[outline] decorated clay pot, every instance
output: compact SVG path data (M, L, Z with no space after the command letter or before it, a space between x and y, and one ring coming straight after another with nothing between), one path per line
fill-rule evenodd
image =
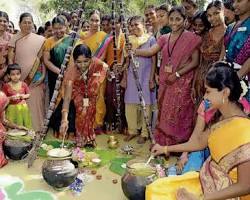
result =
M23 159L27 156L29 151L32 147L32 142L27 142L16 140L6 139L3 146L5 155L9 158L13 160L19 160Z
M55 188L53 189L61 189L65 187L67 187L74 182L77 176L78 172L78 170L72 162L68 159L55 160L51 159L53 160L46 160L43 164L42 169L42 173L44 180L51 186Z
M126 171L124 175L121 180L122 189L126 197L130 200L145 200L145 190L147 185L153 182L156 178L156 172L152 167L152 173L146 174L145 175L141 174L137 175L132 167L131 167L133 164L141 162L141 161L136 160L132 160L127 163Z

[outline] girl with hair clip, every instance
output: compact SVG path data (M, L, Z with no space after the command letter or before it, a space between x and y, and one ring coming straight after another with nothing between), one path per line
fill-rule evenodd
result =
M10 81L8 83L4 84L2 90L6 95L9 98L10 102L6 110L6 118L10 121L14 123L23 127L26 127L26 130L31 129L32 129L32 124L31 120L30 111L26 102L26 101L30 96L29 89L26 83L20 80L21 76L21 69L19 65L17 64L8 65L7 74Z
M204 98L206 105L205 110L215 110L217 111L208 127L204 130L192 136L188 142L182 144L170 146L164 146L156 145L151 149L154 155L166 154L170 152L194 151L201 150L207 147L209 148L211 155L204 163L200 172L190 172L180 176L159 179L147 187L146 194L146 200L150 200L154 199L161 200L165 199L172 200L195 200L202 199L207 200L230 199L250 199L246 195L250 194L250 181L248 176L246 176L250 169L250 136L249 131L250 121L243 111L242 106L239 101L246 92L233 68L227 62L216 62L208 72L205 79L205 85L206 91ZM204 118L204 109L201 109L201 112L198 112L200 118Z

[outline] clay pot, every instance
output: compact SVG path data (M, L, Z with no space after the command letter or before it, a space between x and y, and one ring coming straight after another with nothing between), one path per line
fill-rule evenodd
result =
M16 140L6 139L3 146L4 151L5 155L9 158L13 160L21 160L25 158L28 154L29 150L32 148L32 144L31 142L27 142Z
M122 188L123 191L126 197L130 200L145 200L145 190L147 185L153 182L156 178L156 171L150 175L145 176L139 175L141 176L136 175L133 173L133 169L129 167L132 165L132 164L141 162L143 161L133 160L132 160L127 163L126 173L125 171L125 173L121 180Z
M46 160L43 164L42 169L42 173L44 180L51 186L55 188L53 189L60 189L66 187L67 187L74 182L77 176L78 172L78 170L72 162L68 159L62 160L64 159L60 160Z

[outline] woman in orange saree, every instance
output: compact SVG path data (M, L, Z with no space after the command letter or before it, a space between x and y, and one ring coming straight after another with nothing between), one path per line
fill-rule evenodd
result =
M29 13L24 13L20 16L20 20L19 22L21 31L12 37L9 46L9 51L8 55L9 63L10 64L16 63L20 65L21 69L21 80L26 82L28 84L30 91L30 97L27 101L27 103L31 112L32 122L32 126L35 131L41 131L44 118L45 109L44 106L45 103L44 98L44 87L43 83L45 76L45 67L41 64L40 60L42 56L43 50L43 45L45 41L45 38L36 34L32 33L33 21L32 15Z
M71 65L66 73L65 78L66 85L65 88L64 99L62 113L62 118L60 130L61 133L65 133L68 128L68 116L69 104L72 98L74 102L76 109L76 117L75 121L76 133L76 140L77 146L82 147L88 145L95 146L95 135L94 128L95 118L97 110L96 106L98 98L98 92L106 77L106 72L109 66L97 58L92 58L91 52L90 48L85 45L81 44L76 46L73 53L74 65Z
M199 135L188 142L180 145L166 146L155 145L152 150L155 156L162 153L200 150L208 146L210 150L211 155L204 164L200 173L194 172L188 173L182 176L160 179L148 186L146 192L147 200L151 200L155 199L160 200L166 199L171 200L189 200L204 199L208 200L227 199L240 199L238 198L249 199L246 195L250 194L250 180L246 175L250 169L250 136L249 131L250 121L240 107L238 101L242 95L246 93L243 89L236 72L230 66L230 64L222 62L216 62L208 72L205 83L206 91L204 98L209 102L209 108L219 110L221 121L214 124L204 132Z

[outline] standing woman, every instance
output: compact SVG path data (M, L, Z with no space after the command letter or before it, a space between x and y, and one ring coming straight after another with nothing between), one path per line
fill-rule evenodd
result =
M224 46L221 58L225 57L227 61L235 63L235 67L237 64L238 74L240 78L241 78L247 75L250 71L250 1L248 0L235 0L233 5L235 10L235 14L239 17L238 21L228 26L228 27L225 34L224 42Z
M71 44L72 42L72 38L66 34L66 25L65 21L62 17L58 16L59 17L55 17L52 21L53 32L53 36L47 39L44 46L44 50L43 57L44 63L48 70L48 78L49 96L50 101L51 99L54 91L57 78L60 72L61 65L64 59L67 49ZM53 129L55 136L58 137L59 135L59 131L61 120L61 111L63 102L60 97L61 96L60 94L57 100L58 103L56 108L52 116L50 121L50 125ZM69 132L75 132L74 123L74 119L75 111L72 103L72 106L70 106L70 110L69 121L70 121Z
M223 44L224 35L226 28L225 22L224 19L224 9L223 4L221 1L217 0L212 2L208 5L206 10L209 23L211 24L211 29L204 35L200 50L201 54L201 60L200 65L197 69L193 84L192 96L196 106L199 106L203 98L205 91L204 84L204 80L207 73L212 63L217 61L219 60Z
M194 16L198 11L198 5L196 1L197 0L182 0L182 2L181 3L185 10L186 19L185 22L185 29L191 31L192 29L192 20Z
M136 81L133 75L133 70L132 66L133 64L130 60L129 65L127 72L127 84L125 92L125 99L124 97L125 105L125 111L126 117L128 124L128 135L125 139L125 141L129 141L134 138L137 134L137 130L141 130L141 134L137 141L140 144L144 144L148 138L147 127L143 115L143 111L140 102L136 85ZM138 75L138 80L142 87L142 91L144 98L146 106L146 111L150 122L152 113L151 109L152 105L156 104L156 95L154 79L156 64L156 60L155 56L149 57L150 58L140 56L135 58L138 63L138 69L137 67ZM131 24L135 34L130 36L129 39L133 49L147 49L153 46L156 42L155 38L149 34L145 33L144 19L140 16L133 16L131 22Z
M34 33L32 33L33 23L33 19L31 13L23 13L20 17L19 24L21 31L12 37L9 45L9 52L8 56L9 64L16 63L20 65L21 69L21 80L25 81L29 85L30 91L30 97L27 101L31 113L33 130L37 131L41 131L44 118L44 87L43 83L45 76L45 68L41 63L41 59L43 51L43 46L45 38Z
M116 47L116 54L117 64L114 63L115 59L114 45L114 41L111 41L108 46L106 50L105 61L108 65L110 68L112 72L110 74L109 78L107 79L105 95L105 101L107 108L108 108L106 113L105 120L106 131L111 131L113 127L112 126L116 127L117 121L118 123L117 112L118 105L117 103L116 78L121 82L123 73L121 71L124 58L125 38L124 34L122 33L121 26L121 17L117 18L115 18L115 27L116 35L115 39ZM121 127L122 131L125 131L126 127L127 127L125 113L124 94L125 90L124 89L120 87L120 104L121 124L122 122ZM113 37L112 34L110 37L114 38ZM112 76L116 74L116 77ZM120 73L115 73L118 72Z
M97 109L96 105L98 98L98 92L106 76L106 71L108 68L107 64L98 59L92 57L90 48L85 45L81 44L76 46L73 53L74 64L69 67L65 77L65 83L66 81L64 100L62 112L62 118L60 132L64 134L67 130L69 125L68 118L69 105L71 100L72 99L76 108L76 119L75 123L76 131L76 140L77 146L82 147L86 145L96 146L94 127L95 117Z
M166 4L164 4L156 8L156 12L157 18L159 22L160 30L161 35L168 34L170 31L171 33L171 28L169 26L168 14L170 10L170 6Z
M7 69L7 64L8 58L7 60L8 52L8 44L11 38L11 35L7 32L8 28L9 18L6 12L0 11L0 79L1 84L0 89L2 86L2 79Z
M101 21L100 12L96 10L93 10L90 14L89 23L90 27L89 31L84 32L81 34L80 43L87 45L90 49L92 53L93 56L101 59L104 60L104 54L105 50L110 42L112 41L112 37L109 37L109 35L102 31L100 31L100 25ZM95 122L95 126L97 133L101 133L103 131L102 129L106 112L106 109L104 97L105 91L106 81L104 81L100 88L98 92L98 98L96 106L97 106L96 118Z
M159 98L158 102L159 106L159 111L158 120L155 131L155 138L157 143L162 144L176 144L188 140L193 129L194 107L191 98L191 86L195 69L199 63L199 53L198 49L201 42L201 38L193 33L185 30L184 28L185 16L184 11L182 7L173 7L169 13L169 24L172 30L172 32L166 35L161 36L155 45L149 49L143 50L136 49L135 54L141 56L151 56L162 50L162 61L160 69L159 86Z

